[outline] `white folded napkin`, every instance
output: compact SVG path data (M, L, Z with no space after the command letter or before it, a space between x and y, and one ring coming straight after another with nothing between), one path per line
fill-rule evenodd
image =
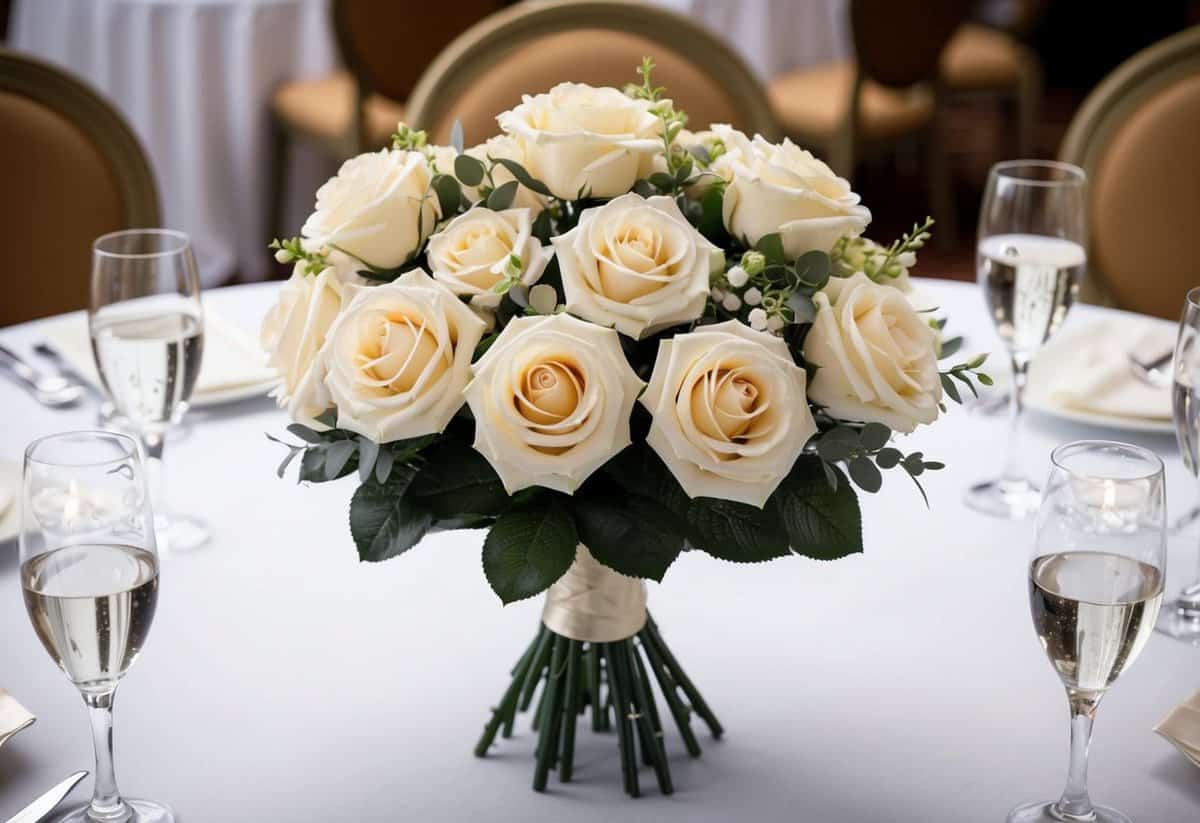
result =
M1172 326L1158 320L1128 315L1116 315L1094 321L1071 331L1070 335L1054 341L1038 356L1030 370L1030 386L1060 407L1101 415L1152 420L1170 420L1172 416L1170 388L1151 386L1133 374L1129 357L1131 353L1145 363L1174 348L1175 332Z
M10 737L34 722L36 718L5 690L0 689L0 746Z
M16 484L10 483L9 478L0 475L0 518L3 518L15 501L16 493Z
M265 391L278 377L266 364L266 355L254 337L235 324L226 320L205 301L204 306L204 345L200 371L193 394L193 403L237 389L262 385ZM43 327L46 341L83 377L98 385L99 381L94 362L85 313L77 312L47 322Z
M1170 711L1153 730L1170 742L1195 765L1200 766L1200 690Z

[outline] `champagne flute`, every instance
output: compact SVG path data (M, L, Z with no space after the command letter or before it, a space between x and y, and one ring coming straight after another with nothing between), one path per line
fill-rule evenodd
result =
M1173 363L1173 415L1178 443L1186 468L1195 476L1200 474L1200 344L1200 286L1188 292L1180 323ZM1167 603L1159 619L1158 628L1161 632L1194 645L1200 645L1200 576L1195 581L1183 589L1177 598Z
M116 785L112 747L112 705L116 687L143 648L156 608L159 571L154 524L143 465L135 440L113 432L73 432L44 437L30 444L25 453L19 545L23 597L35 632L49 654L81 693L90 713L96 762L93 800L55 819L63 823L174 823L174 815L170 808L151 801L122 798Z
M208 527L198 517L171 512L166 502L166 487L162 462L167 431L186 411L199 372L203 349L203 315L196 262L186 233L157 229L137 229L106 234L93 243L92 287L89 320L93 352L100 377L114 407L140 439L147 463L161 549L187 550L198 547L209 539Z
M1059 801L1028 803L1013 809L1008 823L1060 823L1067 820L1094 823L1129 823L1129 817L1113 809L1091 804L1087 787L1088 753L1094 716L1101 698L1119 675L1136 659L1153 630L1161 601L1166 569L1165 481L1161 459L1144 448L1108 441L1080 441L1060 446L1052 453L1052 466L1037 520L1037 531L1029 575L1030 606L1036 633L1053 667L1066 687L1071 717L1070 765L1066 787Z
M1080 168L1061 162L1020 160L997 163L990 171L979 220L976 261L978 279L996 330L1009 353L1012 375L1010 395L1010 423L1006 465L1000 478L972 485L965 496L967 504L980 512L1011 519L1027 518L1037 510L1041 495L1020 466L1019 437L1023 397L1029 363L1046 340L1058 330L1075 298L1086 267L1086 176Z

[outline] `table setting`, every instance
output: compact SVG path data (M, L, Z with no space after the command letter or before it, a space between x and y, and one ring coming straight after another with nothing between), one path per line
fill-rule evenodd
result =
M1200 808L1199 541L1175 522L1197 504L1195 421L1190 406L1200 288L1185 297L1179 324L1074 302L1086 268L1086 179L1070 164L1031 160L996 164L980 212L977 285L920 278L919 254L936 226L928 219L888 244L867 237L871 214L847 181L788 139L775 144L721 124L691 132L645 61L625 91L564 83L500 116L501 135L480 146L435 146L401 123L390 148L352 158L321 189L302 231L263 250L295 268L286 282L204 289L188 235L171 229L122 231L96 240L89 309L0 330L14 361L0 381L0 569L6 654L0 698L0 814L71 821L486 819L607 820L623 811L660 820L1096 820L1186 821ZM91 802L60 803L83 767L93 771ZM47 402L47 378L78 388L70 402Z

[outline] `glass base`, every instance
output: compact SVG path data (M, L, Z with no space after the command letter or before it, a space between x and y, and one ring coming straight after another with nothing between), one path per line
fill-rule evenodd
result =
M212 536L205 521L192 515L169 513L165 515L155 515L155 529L159 552L186 552L199 548L207 543Z
M1033 515L1037 511L1041 501L1041 493L1037 486L1025 479L1002 479L973 484L966 493L964 499L970 508L988 515L1008 519L1024 519Z
M98 819L88 815L89 805L85 804L68 810L60 816L49 819L51 823L175 823L176 819L174 811L167 805L148 800L123 798L129 813L126 817L113 819Z
M1193 610L1186 608L1184 602L1179 600L1173 600L1164 604L1160 612L1156 627L1157 631L1178 640L1189 643L1194 646L1200 646L1200 615Z
M1039 802L1022 804L1011 811L1007 819L1009 823L1132 823L1132 818L1112 808L1101 806L1093 806L1093 813L1085 816L1066 815L1058 811L1057 802Z

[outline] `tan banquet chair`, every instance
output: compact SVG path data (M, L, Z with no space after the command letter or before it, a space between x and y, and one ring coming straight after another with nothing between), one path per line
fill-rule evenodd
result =
M1124 62L1090 94L1075 117L1065 137L1059 158L1084 167L1089 177L1089 277L1083 297L1145 314L1177 320L1188 289L1200 284L1200 265L1197 261L1196 236L1200 221L1200 29L1200 25L1161 41Z
M968 12L967 0L928 0L917 14L911 5L890 0L850 0L850 19L855 59L788 72L769 82L769 96L786 134L804 146L822 155L838 174L852 179L857 160L873 148L889 148L906 139L923 139L928 149L928 180L934 213L940 224L939 238L944 242L953 239L954 213L948 166L937 133L938 68L942 52Z
M542 92L563 81L622 87L638 80L635 71L644 56L652 57L656 64L654 83L666 87L668 96L689 115L689 128L699 130L715 122L729 123L751 134L758 132L769 138L777 134L776 122L762 86L744 61L713 33L689 19L648 3L623 0L553 0L519 5L482 20L450 44L429 67L412 93L407 112L410 125L427 130L432 141L447 144L454 121L461 121L467 145L481 142L498 133L495 116L519 103L522 95Z
M153 173L140 144L122 116L83 81L55 67L0 48L0 180L4 180L4 195L0 200L0 242L5 250L4 271L9 282L0 301L0 326L83 308L88 304L91 245L96 237L118 229L160 226L159 204Z

